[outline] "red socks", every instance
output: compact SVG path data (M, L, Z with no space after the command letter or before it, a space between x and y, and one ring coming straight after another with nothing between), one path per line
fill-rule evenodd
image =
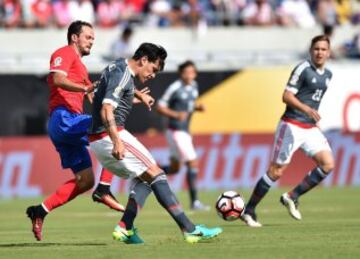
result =
M113 174L106 169L104 167L101 172L100 180L100 184L107 185L111 185L112 180L113 178Z
M78 188L76 184L76 179L71 179L73 180L68 181L58 188L56 192L49 196L42 204L43 208L48 212L49 212L54 209L65 204L73 199L81 193Z

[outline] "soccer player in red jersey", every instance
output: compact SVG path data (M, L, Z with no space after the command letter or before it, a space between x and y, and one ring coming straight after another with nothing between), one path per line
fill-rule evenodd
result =
M84 56L89 55L94 41L94 32L91 24L81 21L75 21L69 26L67 35L68 45L56 50L52 55L50 61L50 72L48 78L48 84L50 88L48 133L51 140L60 156L62 167L71 169L75 177L65 183L61 186L41 204L27 208L26 212L32 223L32 230L36 239L39 241L42 239L42 227L45 216L54 209L65 204L80 194L92 188L94 184L94 177L90 155L86 147L88 144L87 131L91 124L92 120L90 115L83 114L83 105L84 97L87 96L91 101L91 95L97 83L91 83L87 70L81 59ZM96 201L102 202L111 208L122 212L124 209L108 191L101 194ZM105 178L112 173L103 170L101 178Z

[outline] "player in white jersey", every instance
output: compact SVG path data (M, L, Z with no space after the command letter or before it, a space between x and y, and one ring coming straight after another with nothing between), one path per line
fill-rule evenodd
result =
M332 73L325 68L325 64L330 55L330 40L325 35L320 35L313 38L311 42L310 53L310 59L300 63L292 72L289 80L283 95L283 101L286 105L286 110L279 123L275 136L275 141L273 149L272 158L268 171L264 175L257 183L250 199L246 206L242 219L248 226L255 227L262 227L261 223L257 221L255 210L256 206L266 194L272 185L280 178L290 162L295 151L300 148L316 163L316 167L306 175L302 182L289 192L284 194L280 197L280 201L287 209L289 213L294 219L301 220L302 216L298 208L298 201L299 197L318 185L334 168L334 160L332 152L327 140L318 127L317 124L321 118L318 112L319 105L332 77Z

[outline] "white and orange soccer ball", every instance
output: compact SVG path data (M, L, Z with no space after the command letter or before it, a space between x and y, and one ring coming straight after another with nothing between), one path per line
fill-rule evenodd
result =
M242 214L244 210L245 205L245 201L244 200L240 194L234 191L227 191L223 193L218 197L215 207L217 212L217 213L221 218L227 221L233 221L239 219Z

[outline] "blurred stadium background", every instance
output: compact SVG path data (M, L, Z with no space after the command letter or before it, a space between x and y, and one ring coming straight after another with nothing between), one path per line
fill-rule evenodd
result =
M73 19L82 19L95 23L96 38L92 54L84 59L92 78L96 79L109 61L121 55L129 55L141 42L148 41L163 45L168 50L169 56L164 72L150 84L153 94L157 99L175 78L177 65L187 59L192 59L199 68L200 101L208 107L206 113L194 115L191 126L201 163L199 186L202 190L231 189L252 187L260 175L265 172L268 162L275 128L284 108L281 102L281 95L292 67L301 59L306 58L309 41L315 35L325 33L331 36L333 52L329 67L335 72L332 85L325 97L321 109L321 126L331 142L337 163L334 173L324 181L324 186L360 186L360 176L360 110L359 44L358 39L360 16L360 0L196 0L180 1L152 0L78 0L0 0L0 178L0 198L27 197L37 197L48 193L70 176L70 172L61 172L60 162L54 149L46 135L48 86L46 79L50 54L57 48L66 44L66 27ZM137 135L149 148L159 162L167 162L168 151L162 131L164 123L155 111L148 112L143 106L135 107L127 128ZM294 163L278 184L284 186L296 183L313 164L301 154L297 154ZM171 179L174 190L185 189L185 175L183 171ZM126 182L115 178L112 188L114 192L126 191ZM120 42L122 33L127 27L133 30L127 42ZM96 163L97 173L101 170Z

